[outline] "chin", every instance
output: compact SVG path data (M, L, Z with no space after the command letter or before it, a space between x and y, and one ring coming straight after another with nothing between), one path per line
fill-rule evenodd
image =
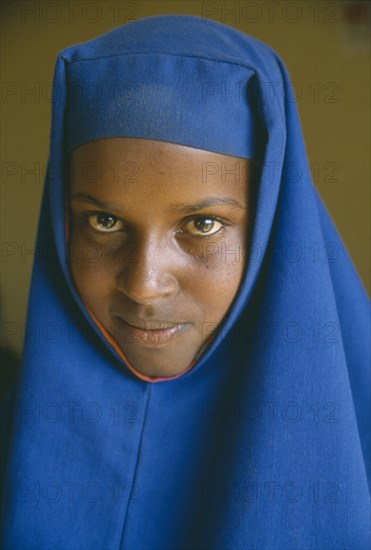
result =
M138 372L146 376L171 377L179 375L186 371L192 364L197 353L198 348L193 351L188 348L183 352L177 348L170 350L166 350L163 348L145 348L133 350L127 345L121 348L130 365Z

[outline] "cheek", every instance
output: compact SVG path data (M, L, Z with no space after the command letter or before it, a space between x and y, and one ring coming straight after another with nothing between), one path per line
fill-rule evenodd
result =
M99 313L108 302L108 298L115 285L116 278L115 265L101 250L96 244L90 243L84 243L71 240L69 247L69 263L71 272L77 289L84 302L88 304L95 312Z
M184 278L189 289L193 295L193 299L198 301L203 307L205 314L209 320L217 323L221 321L231 305L237 293L244 276L246 264L246 251L240 239L231 239L226 241L207 245L208 254L198 261L197 265L193 264L189 271L188 276Z
M102 242L94 241L88 233L80 228L72 222L70 239L68 247L69 253L70 268L80 276L99 280L107 277L110 273L113 274L118 267L117 259L115 262L117 245L116 246L109 242Z

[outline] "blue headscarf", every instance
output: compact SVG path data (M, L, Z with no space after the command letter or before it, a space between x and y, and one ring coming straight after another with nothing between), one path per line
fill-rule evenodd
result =
M350 259L311 180L298 114L286 70L280 58L266 45L224 25L192 16L167 15L133 22L88 43L69 48L61 54L56 64L50 159L42 205L29 305L23 365L17 392L9 464L3 494L5 506L3 544L5 549L168 549L365 550L370 547L369 483L370 479L369 378L369 301ZM231 309L216 337L190 370L172 379L144 380L130 370L93 321L73 285L67 262L64 189L66 152L87 140L116 135L158 139L257 160L260 176L250 256L245 277ZM193 115L191 81L213 94L223 82L250 99L241 103L208 100L209 126L197 128L198 117ZM130 86L140 86L139 105L145 106L146 90L152 99L144 112L132 106L133 119L143 112L143 125L138 129L129 116L120 117L120 98L130 96ZM104 79L108 94L95 96ZM106 104L107 110L97 114L93 106ZM165 113L162 98L166 96L170 111ZM171 73L182 77L171 86ZM75 91L85 92L91 83L91 97Z

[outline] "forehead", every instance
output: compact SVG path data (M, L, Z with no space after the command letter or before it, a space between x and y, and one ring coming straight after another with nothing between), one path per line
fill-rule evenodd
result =
M250 174L251 161L241 158L161 141L133 138L108 138L89 142L73 150L71 156L71 186L74 192L88 191L110 196L124 193L127 199L131 196L134 200L161 194L163 199L181 195L183 199L193 200L194 196L213 193L217 195L231 194L238 199L245 198Z

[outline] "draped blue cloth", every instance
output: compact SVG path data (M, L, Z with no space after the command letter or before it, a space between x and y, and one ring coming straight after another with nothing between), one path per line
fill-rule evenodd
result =
M95 40L69 48L59 56L56 66L49 167L44 191L30 295L23 363L15 400L4 403L5 418L14 412L9 464L2 495L4 505L3 542L4 549L79 549L172 550L176 549L363 550L370 548L370 387L369 300L341 240L311 180L302 133L287 71L277 54L266 45L222 24L195 17L175 15L149 18L125 25ZM79 124L74 124L83 105L71 96L71 83L96 82L99 71L110 84L127 61L137 71L139 57L144 67L159 67L142 75L153 97L163 97L157 89L170 66L182 66L183 81L208 82L213 95L221 82L241 82L241 90L252 90L250 110L222 101L210 103L210 126L197 131L197 121L184 128L194 111L181 112L178 119L166 116L158 126L151 123L154 107L149 105L137 134L244 157L254 154L261 169L250 255L245 277L235 301L217 336L190 371L173 380L148 382L138 378L124 363L94 324L73 285L68 267L65 237L64 164L66 151L90 138L99 126L99 137L133 132L133 126L104 127L106 114L95 121L82 112ZM238 112L255 126L242 132ZM188 89L179 105L192 104L192 88ZM177 105L176 80L170 105ZM94 115L94 93L87 109ZM210 131L227 124L226 133ZM228 126L226 105L233 110ZM138 77L129 81L138 86Z

